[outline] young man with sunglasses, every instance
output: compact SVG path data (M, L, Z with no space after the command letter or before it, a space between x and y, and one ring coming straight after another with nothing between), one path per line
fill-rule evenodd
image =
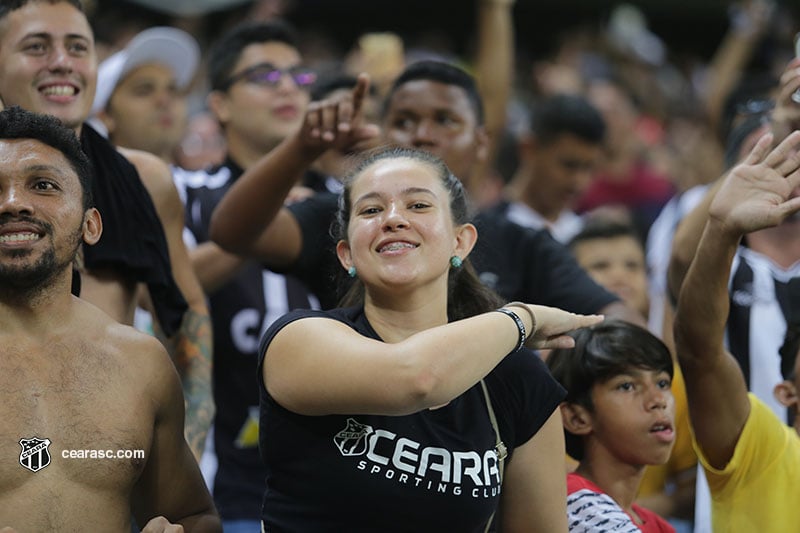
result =
M265 270L260 263L244 260L226 253L210 241L208 229L212 212L221 198L245 170L300 126L310 100L309 89L317 75L304 67L297 48L293 29L282 22L248 23L232 28L213 44L207 59L211 91L207 99L209 108L221 125L227 145L227 155L222 165L201 171L174 170L175 179L186 203L186 236L197 244L191 254L193 263L209 300L214 336L213 386L217 412L214 424L214 446L217 462L216 473L205 472L218 506L226 532L260 532L259 523L265 473L258 451L258 388L255 380L259 335L276 318L292 309L319 307L299 281Z

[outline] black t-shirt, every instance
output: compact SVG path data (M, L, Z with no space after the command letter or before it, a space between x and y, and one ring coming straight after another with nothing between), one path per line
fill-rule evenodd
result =
M213 332L213 391L216 408L214 423L214 444L218 465L213 488L214 499L221 516L226 520L258 520L263 497L265 472L258 450L258 412L259 396L256 375L258 346L261 336L271 322L292 309L318 306L314 299L310 300L305 286L296 279L267 271L258 263L250 262L229 281L208 296ZM174 171L176 184L186 205L185 226L197 244L209 241L208 231L213 210L230 187L242 173L242 169L228 159L224 165L215 169L191 172L179 169Z
M107 139L96 132L88 125L84 123L81 133L81 144L92 165L92 191L95 204L103 220L103 232L98 244L83 247L84 263L87 269L108 268L120 274L127 279L147 284L157 318L164 333L169 337L178 330L188 306L174 279L165 234L148 191L143 184L136 169Z
M479 275L482 282L510 301L515 300L558 307L575 313L593 314L619 298L594 282L578 264L567 248L556 240L545 230L535 230L521 226L494 212L483 212L474 217L478 232L478 240L469 258ZM299 277L318 297L324 310L335 307L349 284L335 254L335 241L330 232L338 207L338 195L333 193L319 193L306 200L289 206L301 229L303 240L301 255L297 262L285 271Z
M303 416L283 408L265 391L261 370L265 350L275 334L292 321L307 317L324 317L345 323L364 336L379 340L360 307L325 311L294 311L269 326L260 347L259 375L261 399L260 448L267 470L263 517L266 531L338 532L391 531L483 531L500 498L500 480L495 452L496 436L479 382L444 407L403 416L354 415ZM502 438L509 450L509 461L513 461L513 450L531 439L557 407L566 393L552 377L534 351L524 349L507 356L485 379Z
M497 212L487 211L478 214L474 221L478 231L478 242L469 257L482 282L509 300L516 300L562 308L571 312L583 314L593 314L619 298L594 282L578 264L568 249L553 238L547 230L536 230L518 225Z

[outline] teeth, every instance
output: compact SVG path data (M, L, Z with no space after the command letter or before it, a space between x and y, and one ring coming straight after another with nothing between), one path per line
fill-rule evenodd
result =
M414 248L415 246L411 244L407 243L399 242L394 242L386 245L381 248L379 252L389 251L393 251L406 248Z
M34 233L19 233L17 234L8 234L0 236L0 243L31 241L38 240L40 236Z
M50 86L46 88L42 91L45 95L64 96L71 96L75 94L75 88L66 84L65 86Z

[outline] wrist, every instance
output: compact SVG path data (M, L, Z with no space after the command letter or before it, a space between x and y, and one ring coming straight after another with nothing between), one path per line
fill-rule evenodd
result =
M527 339L527 332L525 324L520 316L514 311L505 307L501 307L495 311L506 315L512 319L517 327L518 335L517 344L511 353L519 351L525 343Z
M704 233L707 233L711 239L720 245L729 246L737 246L746 231L731 226L730 223L721 218L710 213Z
M535 334L537 326L537 321L535 315L529 306L521 302L517 301L513 301L508 303L503 306L505 308L510 308L521 309L524 311L523 316L527 316L530 322L525 322L527 330L527 337L532 338Z

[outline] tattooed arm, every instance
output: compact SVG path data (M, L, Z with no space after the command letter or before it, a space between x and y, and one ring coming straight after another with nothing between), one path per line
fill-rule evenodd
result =
M156 333L165 345L180 375L186 404L185 436L198 460L202 452L206 435L211 425L215 409L211 390L212 330L205 295L195 274L183 238L184 211L168 166L155 156L140 151L120 150L135 165L152 198L165 233L174 278L189 306L178 332L168 340L156 328Z
M180 329L173 338L166 339L154 321L154 330L167 349L179 373L185 401L186 415L184 432L187 441L198 462L203 452L206 435L213 420L215 410L211 387L211 326L208 312L201 313L190 307L184 316Z

